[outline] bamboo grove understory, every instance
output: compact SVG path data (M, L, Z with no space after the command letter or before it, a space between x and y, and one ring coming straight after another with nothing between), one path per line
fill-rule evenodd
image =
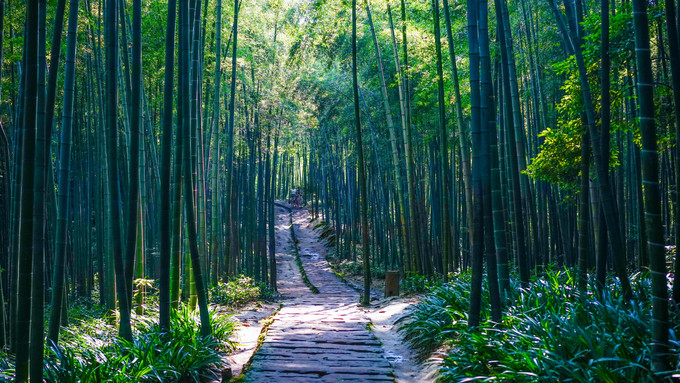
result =
M16 356L16 382L41 381L45 338L58 344L61 327L68 323L68 308L79 301L95 302L118 315L119 337L132 341L131 312L142 310L147 296L158 294L160 328L169 329L171 312L182 302L200 310L201 334L211 334L207 290L221 280L244 273L276 290L275 203L300 188L312 219L328 224L333 257L362 264L365 284L362 303L369 304L372 269L448 280L467 270L472 275L468 326L479 327L481 311L490 309L492 321L500 323L507 298L552 267L567 267L576 271L578 289L604 289L606 279L616 277L624 297L634 296L628 274L639 270L651 278L653 306L653 369L669 371L669 313L680 300L680 284L671 283L680 266L675 247L680 237L680 144L680 43L677 2L634 0L517 0L315 1L129 0L0 1L0 215L0 345ZM490 308L482 307L482 290L488 288Z

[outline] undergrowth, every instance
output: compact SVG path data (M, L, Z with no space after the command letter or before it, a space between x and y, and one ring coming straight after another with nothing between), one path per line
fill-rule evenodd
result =
M14 357L6 352L4 349L0 348L0 382L13 382L13 374L15 362L14 361Z
M336 246L336 235L335 231L331 225L324 221L322 221L317 224L313 228L320 231L319 238L324 241L329 248Z
M178 310L173 310L171 317L171 329L167 332L160 331L157 322L157 315L134 316L134 340L130 342L115 336L116 329L99 316L86 319L84 315L76 324L63 329L59 344L50 343L45 349L44 375L46 381L55 383L98 382L124 383L131 382L203 382L216 379L225 364L222 358L236 346L230 338L236 325L229 315L216 315L212 309L210 314L213 334L207 337L200 336L200 320L198 312L183 306ZM12 358L7 354L0 354L0 381L11 381L14 367Z
M236 326L229 309L241 306L254 301L271 301L278 298L278 294L249 277L239 276L224 282L220 282L209 290L211 301L216 304L210 307L210 317L213 333L208 337L200 336L200 319L198 311L190 309L184 304L171 312L171 329L167 332L161 332L158 326L158 303L156 294L149 294L145 299L143 316L132 311L133 343L117 337L116 312L108 312L90 299L75 299L69 310L69 324L60 331L59 345L47 344L45 351L44 376L48 383L93 382L204 382L219 379L221 371L225 366L224 357L236 347L231 338ZM14 373L14 357L0 348L0 382L12 382Z
M400 281L400 289L405 295L420 294L427 292L436 287L442 285L442 280L437 276L425 277L412 272L407 272L405 278Z
M341 278L348 277L363 277L363 267L361 247L355 248L357 260L350 260L348 254L329 253L326 258L336 275ZM324 220L314 226L314 229L319 231L319 238L324 241L328 248L336 247L336 234L334 228ZM370 270L372 279L384 279L386 271L385 266L371 262Z
M335 270L336 274L343 277L346 276L363 276L363 261L353 261L345 259L341 259L336 256L330 255L326 257L327 260ZM372 279L385 279L385 267L382 265L378 265L371 263L370 270Z
M481 313L485 324L478 329L468 329L467 314L469 303L470 273L459 274L449 283L430 287L428 293L402 319L403 324L400 330L409 344L423 359L436 352L442 360L439 372L439 382L480 381L545 382L563 381L588 382L658 381L661 377L652 375L650 364L651 317L650 288L647 278L639 274L632 275L631 280L637 291L635 299L627 302L622 299L617 281L610 281L603 296L597 298L592 290L584 294L579 292L569 271L548 271L544 277L533 281L525 288L514 286L510 288L518 293L506 302L503 321L498 324L489 322L488 312ZM678 313L673 311L670 332L671 344L670 357L675 370L662 375L667 376L678 373L680 345L675 335L680 330ZM482 307L488 307L488 297L484 295Z
M219 281L216 286L210 287L209 292L210 301L216 304L232 307L239 307L251 302L260 300L271 301L278 299L278 294L265 284L256 282L250 277L239 275L230 279L225 282Z

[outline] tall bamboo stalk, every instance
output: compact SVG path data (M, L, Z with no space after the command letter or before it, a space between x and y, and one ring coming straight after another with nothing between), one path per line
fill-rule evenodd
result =
M359 100L359 94L357 70L356 18L356 0L352 0L352 72L353 84L354 106L354 121L356 133L356 142L358 161L358 173L360 188L361 210L361 222L362 244L364 287L361 302L364 306L370 304L370 287L371 283L370 264L370 250L368 230L368 212L366 175L363 146Z
M56 246L53 279L52 307L48 332L48 338L57 343L58 341L63 300L64 272L66 250L67 222L69 199L69 177L71 170L71 135L73 123L73 113L75 81L78 7L79 1L74 0L70 2L64 87L64 94L61 135L59 147L58 194L58 213L55 244Z
M119 333L122 338L131 341L132 337L130 318L129 300L127 291L132 286L127 286L123 261L123 251L121 242L121 220L119 208L120 199L119 190L118 135L117 115L118 107L118 83L117 79L118 69L118 25L117 21L118 1L114 0L107 0L105 12L106 72L106 116L108 177L110 201L109 211L111 226L110 240L112 241L114 266L116 278L116 286L120 316Z
M441 215L441 234L443 275L445 281L447 281L449 263L451 259L451 232L449 216L450 212L449 167L448 143L449 137L446 125L446 105L444 91L440 23L439 0L433 0L432 5L434 17L434 31L437 68L439 123L440 138L439 136L440 146L439 154L441 166L440 185Z
M161 196L161 215L160 228L161 232L160 247L159 316L159 322L160 328L167 331L170 327L170 295L171 260L172 256L170 219L171 211L171 191L170 174L171 160L173 103L175 39L175 29L177 6L176 0L169 0L166 29L164 98L162 127L161 158L161 186L160 190Z
M454 86L456 119L456 135L458 139L463 181L464 185L464 197L467 213L466 217L467 229L470 238L472 238L473 216L473 210L470 159L470 141L467 126L463 119L462 101L459 82L457 65L448 0L443 0L444 11L446 26L448 47L452 73L452 78Z
M659 165L654 115L654 76L652 70L650 48L650 39L647 9L647 2L643 0L633 0L633 18L635 34L635 47L637 70L637 86L639 97L639 115L642 146L641 152L642 170L642 182L644 186L645 201L644 205L648 239L647 244L649 250L650 272L652 287L652 323L651 327L652 369L657 373L669 371L669 347L668 296L664 240L661 218L661 196L659 184Z
M186 216L192 275L195 283L201 322L201 335L206 336L210 335L212 331L208 309L207 295L202 273L197 237L197 229L193 199L191 169L192 171L190 145L191 134L190 117L187 113L183 113L181 124L183 147L184 151L183 155L184 195L184 212ZM189 75L191 71L189 59L189 46L190 36L189 23L188 0L180 0L179 9L180 27L183 31L180 42L180 70L183 74L180 87L184 89L183 95L188 95L189 85ZM183 112L190 109L190 101L188 97L184 97L180 100L183 104Z

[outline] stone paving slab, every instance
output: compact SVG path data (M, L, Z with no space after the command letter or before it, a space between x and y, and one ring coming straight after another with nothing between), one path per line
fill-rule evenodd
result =
M288 274L279 276L279 289L288 300L284 301L283 307L275 317L260 348L251 361L250 367L244 377L244 382L394 382L393 368L385 357L381 344L368 328L370 321L358 304L360 296L336 277L325 260L326 249L318 240L318 236L309 223L307 212L303 210L293 210L293 223L304 268L311 283L319 289L320 294L312 294L299 277L291 275L286 263L291 261L283 254L277 254L278 270L287 270ZM289 238L289 244L277 244L278 248L293 245ZM285 214L282 208L276 208L279 215ZM287 239L280 236L279 241Z

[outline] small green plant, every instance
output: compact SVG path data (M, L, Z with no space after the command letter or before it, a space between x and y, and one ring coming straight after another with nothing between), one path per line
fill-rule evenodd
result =
M241 306L250 302L261 300L267 300L269 301L277 299L278 295L267 286L260 283L256 283L252 278L242 275L230 279L225 282L220 282L209 289L209 295L212 302L217 304L229 306Z
M134 288L133 292L135 299L140 295L147 295L150 289L154 288L154 279L137 278L133 280L134 284Z
M432 277L428 277L416 274L417 273L407 272L405 278L400 281L400 287L404 294L419 294L427 292L434 288L434 287L441 286L442 283L440 279ZM461 274L455 277L461 277Z
M4 349L0 349L0 382L9 382L13 381L13 377L14 369L15 364L13 356L9 355Z

